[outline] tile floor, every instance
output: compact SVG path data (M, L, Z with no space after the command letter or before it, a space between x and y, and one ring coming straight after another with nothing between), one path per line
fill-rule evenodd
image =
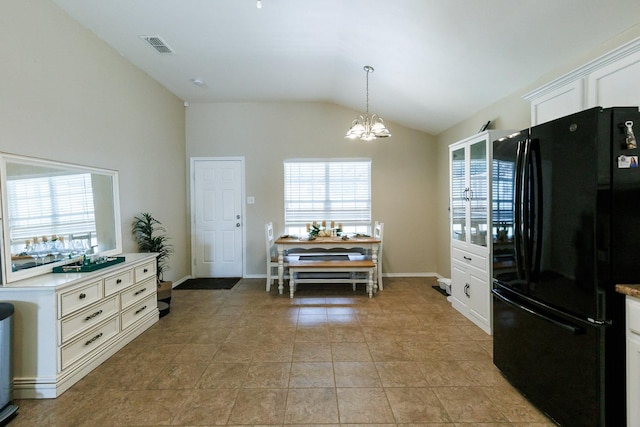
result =
M315 286L301 285L294 300L277 294L277 286L267 295L262 279L244 279L231 290L174 290L171 313L58 398L43 400L17 400L21 412L8 426L204 426L337 426L522 427L548 427L552 424L505 381L491 363L492 339L453 309L444 296L432 289L435 278L386 278L385 289L369 299L361 287L354 294L348 285Z

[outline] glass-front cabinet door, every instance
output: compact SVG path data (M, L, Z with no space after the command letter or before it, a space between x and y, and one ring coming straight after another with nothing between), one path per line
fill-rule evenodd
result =
M469 205L469 235L470 243L481 246L487 246L488 212L488 181L487 140L483 140L470 144L469 149L470 153L469 158L469 195L468 199Z
M453 240L466 241L467 221L467 201L466 201L468 190L466 152L465 145L451 151L451 162L450 166L451 170L451 194L450 201L451 205L450 209L451 219L451 237Z
M450 149L450 185L451 191L450 196L451 236L452 240L487 247L488 215L488 187L489 183L488 168L488 144L485 136L483 138L452 145Z

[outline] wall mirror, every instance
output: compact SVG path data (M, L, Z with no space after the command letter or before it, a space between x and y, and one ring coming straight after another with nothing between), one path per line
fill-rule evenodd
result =
M3 284L51 272L54 267L74 262L84 255L107 256L122 253L122 244L117 171L101 169L0 153L0 175L2 212Z

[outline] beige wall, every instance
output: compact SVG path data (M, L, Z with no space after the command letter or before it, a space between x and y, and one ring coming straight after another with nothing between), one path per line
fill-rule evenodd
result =
M438 182L436 205L440 207L437 212L438 231L436 241L438 242L437 271L445 277L450 277L450 257L447 207L449 202L448 195L448 145L464 138L474 135L487 120L492 120L492 129L524 129L531 125L530 114L530 103L521 97L527 93L583 65L640 36L640 23L600 46L595 46L588 54L579 56L571 59L557 68L509 96L485 108L437 136Z
M244 156L246 161L246 195L256 196L256 205L247 205L247 250L246 271L248 275L263 274L263 223L270 220L282 228L282 160L296 157L370 157L373 161L373 218L386 223L385 271L394 274L417 274L435 272L449 276L447 145L475 133L482 123L491 118L497 128L523 128L529 124L529 104L520 97L525 93L640 35L640 24L584 56L574 58L514 94L482 110L435 138L391 123L392 139L366 144L343 140L342 135L357 112L329 104L301 103L241 104L193 104L188 108L186 121L183 103L47 0L3 0L0 16L0 64L0 151L120 170L123 239L125 252L136 250L129 233L130 220L138 212L151 211L167 226L176 250L167 278L175 280L189 275L189 242L186 170L190 156Z
M3 0L0 15L0 65L0 151L118 170L120 185L123 244L125 251L138 251L130 235L130 226L133 216L142 211L150 211L165 224L177 252L171 259L167 279L181 278L188 274L189 261L186 206L186 193L184 141L184 109L182 101L170 93L47 0Z
M245 180L246 196L255 196L255 204L246 206L246 230L247 248L246 271L247 276L265 274L264 223L273 220L277 233L282 233L284 213L283 188L283 160L294 158L370 158L372 162L372 218L385 223L385 244L383 258L384 273L401 274L420 274L436 272L436 250L433 239L437 232L435 203L437 171L436 147L434 138L424 133L405 128L393 123L386 123L394 136L388 139L365 142L345 140L343 136L357 112L331 104L315 103L240 103L192 104L186 110L187 157L210 157L241 156L245 157Z

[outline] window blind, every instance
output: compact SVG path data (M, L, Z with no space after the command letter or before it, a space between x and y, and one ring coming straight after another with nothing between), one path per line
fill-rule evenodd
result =
M9 220L10 238L13 243L44 235L55 234L65 236L71 234L81 234L95 231L95 214L91 178L91 173L15 179L7 182L7 194L9 201Z
M369 227L371 222L371 160L297 160L285 161L284 170L285 228L302 227L306 224L315 221L333 221L343 224L343 229L361 226Z
M466 184L465 177L466 163L464 157L459 159L453 158L451 165L451 212L453 224L464 224L466 221ZM461 229L456 231L462 231Z

